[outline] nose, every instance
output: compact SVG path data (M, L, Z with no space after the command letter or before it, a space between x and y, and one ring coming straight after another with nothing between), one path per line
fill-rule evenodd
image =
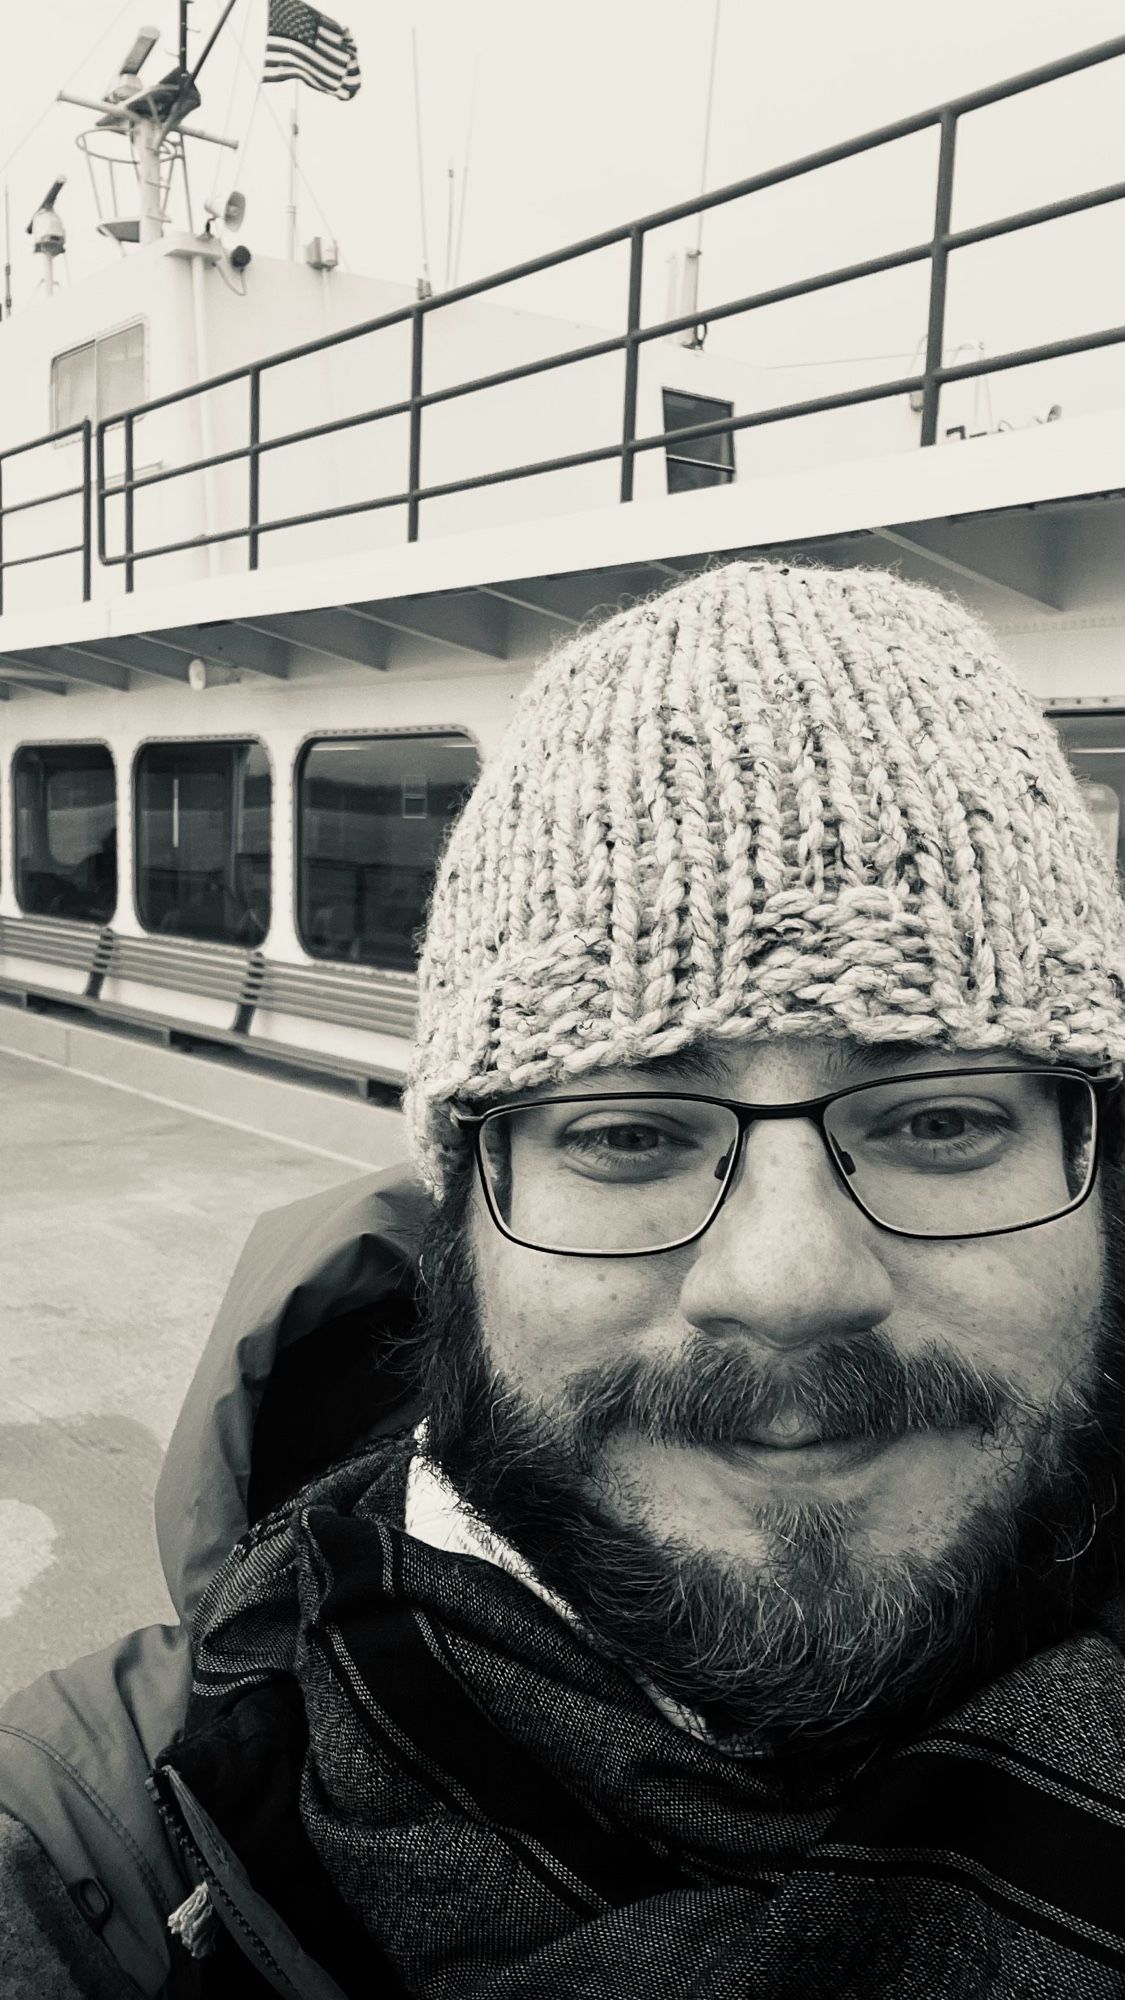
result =
M746 1133L736 1178L717 1217L697 1245L681 1293L681 1310L692 1324L715 1335L742 1333L781 1353L871 1328L889 1316L895 1289L884 1258L888 1241L850 1198L828 1158L824 1143L810 1120L785 1120L755 1123Z

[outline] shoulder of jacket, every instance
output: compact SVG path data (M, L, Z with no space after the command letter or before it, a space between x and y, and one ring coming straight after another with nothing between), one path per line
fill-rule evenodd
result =
M43 1856L75 1921L112 1961L140 1994L159 1995L167 1979L170 1960L167 1917L191 1887L146 1786L152 1763L182 1725L190 1682L190 1653L186 1635L173 1627L149 1627L130 1635L119 1644L42 1677L0 1708L0 1812L24 1830Z

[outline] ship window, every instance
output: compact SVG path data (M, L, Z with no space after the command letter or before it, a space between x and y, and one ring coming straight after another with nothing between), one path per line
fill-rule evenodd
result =
M678 448L671 442L666 447L667 491L674 493L729 483L734 477L733 433L725 430L706 437L690 439ZM664 389L663 394L664 430L669 432L733 416L733 403Z
M145 400L145 327L140 321L53 358L51 372L52 396L52 428L59 431L88 418L94 423L114 416Z
M1125 710L1060 714L1050 716L1111 861L1125 875Z
M103 745L25 745L14 759L15 847L16 894L21 910L31 914L105 923L113 917L117 898L117 820L115 771L112 756Z
M424 923L437 861L447 834L478 776L480 759L467 736L452 732L445 734L322 739L307 746L300 761L297 792L299 867L298 927L303 946L312 956L412 971L416 960L418 935Z
M137 913L148 931L253 947L264 941L270 922L271 776L264 746L254 741L150 744L138 751L135 767L136 867Z

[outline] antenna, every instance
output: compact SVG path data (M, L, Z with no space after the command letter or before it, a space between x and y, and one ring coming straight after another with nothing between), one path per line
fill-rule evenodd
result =
M422 128L421 97L417 30L415 26L412 30L412 42L416 138L422 257L422 274L417 283L417 295L422 300L432 295L429 265Z
M453 264L453 283L457 284L459 280L468 178L474 127L479 67L479 54L474 59L462 169L456 243Z
M714 0L714 8L700 178L700 197L706 193L717 55L722 0ZM695 246L685 253L684 290L684 308L698 314L700 269L702 249L704 210L698 210ZM701 349L707 328L697 320L694 326L680 335L680 344L692 349Z

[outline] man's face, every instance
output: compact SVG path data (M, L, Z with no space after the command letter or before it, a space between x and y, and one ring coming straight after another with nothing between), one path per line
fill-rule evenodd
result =
M1120 1309L1108 1272L1098 1200L1038 1229L980 1239L915 1241L879 1229L847 1195L811 1122L759 1121L748 1132L737 1177L717 1217L698 1242L643 1258L564 1257L514 1245L494 1226L477 1185L459 1239L436 1227L430 1318L430 1450L466 1498L521 1551L621 1660L726 1730L751 1730L765 1743L851 1739L865 1727L923 1708L1063 1630L1113 1570L1117 1471L1121 1454ZM802 1100L865 1078L842 1042L800 1040L727 1049L718 1094L768 1104ZM997 1057L897 1057L888 1049L884 1072L996 1065ZM615 1070L586 1083L589 1092L677 1086ZM826 1434L852 1445L791 1442Z

